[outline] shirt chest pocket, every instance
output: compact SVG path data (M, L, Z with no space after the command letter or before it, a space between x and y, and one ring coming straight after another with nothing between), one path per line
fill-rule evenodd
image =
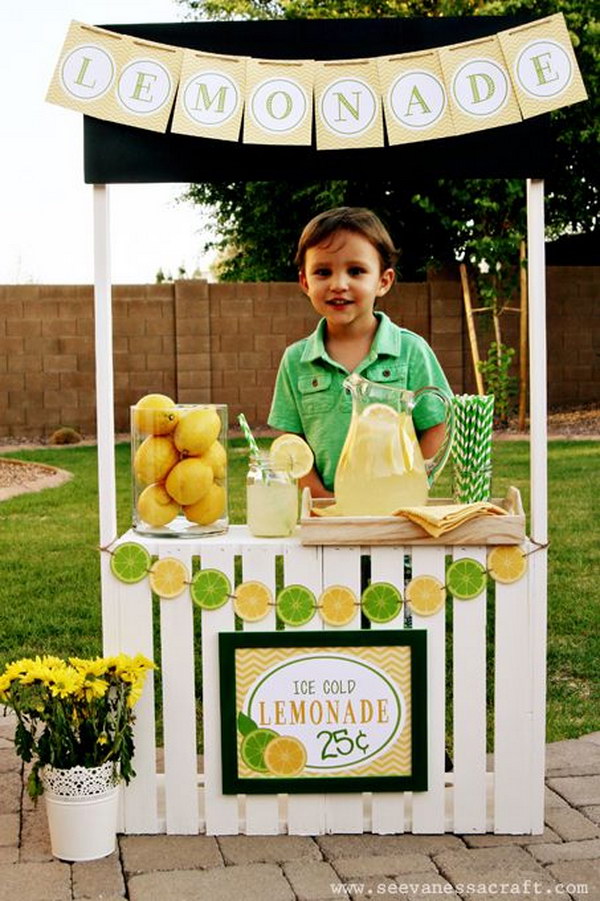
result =
M334 404L334 400L333 393L330 389L332 384L332 374L325 372L301 376L298 379L298 389L303 412L308 415L327 412L331 410Z
M407 384L407 365L405 362L391 361L382 361L380 360L370 366L364 374L367 379L378 383L389 384L399 388L406 388Z

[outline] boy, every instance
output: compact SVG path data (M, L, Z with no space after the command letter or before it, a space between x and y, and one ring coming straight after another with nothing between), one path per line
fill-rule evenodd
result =
M300 237L296 259L302 289L322 318L312 334L287 348L280 364L268 423L274 428L303 435L314 452L315 466L300 482L301 487L309 486L313 497L331 497L336 468L351 418L351 398L341 385L348 374L354 371L373 381L413 391L428 385L435 385L450 396L451 390L433 351L421 337L396 325L383 313L374 311L377 299L384 296L394 283L397 253L386 229L375 214L364 208L341 207L319 214L310 221ZM413 418L424 458L431 458L444 439L443 410L435 400L422 400L415 408Z

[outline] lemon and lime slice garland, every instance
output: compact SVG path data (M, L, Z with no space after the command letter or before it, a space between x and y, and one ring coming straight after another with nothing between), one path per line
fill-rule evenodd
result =
M494 403L494 395L463 395L454 395L453 400L455 419L452 448L453 470L453 491L455 501L461 503L472 503L489 500L490 494L492 433L493 429Z

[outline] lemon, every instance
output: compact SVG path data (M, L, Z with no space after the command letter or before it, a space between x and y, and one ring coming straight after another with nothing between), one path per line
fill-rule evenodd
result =
M325 589L319 597L318 608L321 617L326 624L333 626L343 626L348 624L354 617L358 603L357 597L352 590L344 586L338 585L333 585Z
M298 434L286 433L275 439L270 448L270 463L275 467L289 472L293 478L301 478L309 473L313 465L314 459L313 452L307 443Z
M170 471L180 459L173 442L169 436L149 436L144 440L135 453L133 467L136 478L142 483L147 484L164 481Z
M184 414L180 419L174 433L174 441L177 448L184 456L194 456L204 454L218 437L221 429L221 421L219 415L213 407L203 407L198 409L194 409Z
M199 525L207 525L212 523L219 519L225 513L226 503L226 493L223 486L213 483L204 496L193 504L184 506L183 511L187 519Z
M206 495L213 481L213 470L197 457L188 457L177 463L168 473L165 484L166 490L173 499L183 506L194 504Z
M268 741L264 750L263 757L266 768L271 775L283 777L291 777L298 776L303 770L306 764L307 758L306 748L300 740L292 736L278 736Z
M219 441L215 440L205 452L201 455L200 459L204 463L212 468L215 479L221 479L225 478L227 471L227 454L225 449Z
M187 568L179 559L172 557L165 557L155 561L151 568L149 578L151 589L160 597L166 599L171 599L176 597L182 593L189 581L189 576Z
M446 592L445 588L441 582L433 576L422 575L414 577L408 584L405 591L405 598L410 604L413 613L422 616L433 615L443 608L445 602Z
M527 562L526 555L520 547L514 546L498 546L494 548L489 552L487 561L489 573L494 580L502 583L509 584L518 580L524 575L527 569Z
M168 493L163 485L155 483L146 487L137 500L137 511L141 519L149 525L157 527L166 525L176 517L179 511L179 505Z
M360 417L366 419L399 427L399 414L391 407L382 403L374 403L367 406L362 413Z
M272 593L268 587L261 582L257 581L246 581L237 586L234 593L234 608L237 615L242 619L249 622L258 621L266 616L273 601Z
M170 434L177 426L179 415L174 401L168 396L161 394L148 394L140 399L135 406L133 419L135 428L141 433L149 435L163 435Z

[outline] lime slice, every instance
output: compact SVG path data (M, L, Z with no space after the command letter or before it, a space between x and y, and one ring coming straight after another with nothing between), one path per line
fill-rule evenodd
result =
M306 748L300 740L291 736L278 736L268 743L264 753L264 762L270 775L285 777L293 777L299 775L303 770L306 764L307 756Z
M209 610L217 609L224 605L231 594L231 583L225 574L215 569L203 569L194 575L190 588L190 594L193 602L202 609Z
M309 622L313 617L316 607L316 600L312 591L304 586L293 584L285 587L279 592L276 602L276 610L282 622L289 626L299 627Z
M152 590L160 597L164 599L171 599L176 597L182 593L189 581L189 576L187 568L179 559L172 557L164 557L154 562L150 570L149 580Z
M461 600L469 600L475 598L483 592L486 586L487 577L486 570L482 564L471 558L463 558L453 561L448 568L446 576L446 586L454 598Z
M373 582L363 592L361 598L362 610L369 620L376 623L387 623L396 617L402 608L402 597L400 592L393 584L386 582Z
M252 731L245 736L241 744L240 751L240 755L242 759L250 769L258 772L265 773L269 771L265 763L264 757L264 753L269 743L277 737L277 733L272 730L260 728Z
M334 626L343 626L349 624L355 615L358 602L357 598L353 591L345 586L333 585L324 590L320 596L318 604L318 610L324 622L329 625Z
M443 608L445 601L446 591L442 583L436 578L432 576L420 575L412 579L408 584L405 591L405 598L409 602L412 612L418 615L423 616L433 615Z
M488 570L493 579L499 582L507 584L517 581L524 575L527 569L527 559L523 550L519 546L512 545L510 546L497 546L490 551L487 558Z
M136 583L146 576L150 568L151 562L151 555L143 546L135 542L123 542L111 553L110 564L111 571L116 578L125 583Z
M272 593L268 587L261 582L257 581L246 581L237 586L234 593L234 608L237 615L244 620L250 622L258 621L266 616L273 601Z
M290 473L293 478L302 478L311 470L314 460L313 453L310 447L299 435L286 433L281 435L272 442L269 453L271 464L276 468L280 468Z

